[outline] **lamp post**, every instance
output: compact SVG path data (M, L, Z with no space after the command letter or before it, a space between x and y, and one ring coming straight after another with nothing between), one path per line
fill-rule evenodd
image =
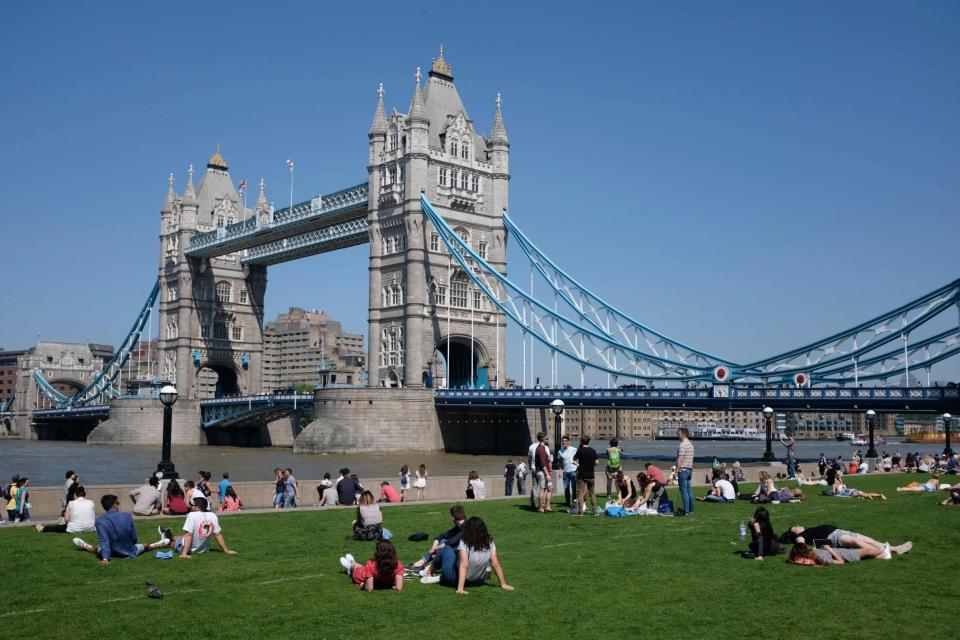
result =
M953 452L951 446L951 438L950 429L952 416L948 413L944 413L942 416L944 422L945 440L945 444L944 453L948 456L952 456Z
M554 415L554 452L552 470L552 478L554 489L558 493L562 480L561 473L562 466L559 453L562 425L561 427L562 416L564 409L564 403L561 399L556 399L551 402L550 407Z
M763 415L765 420L766 442L766 448L762 458L764 461L771 462L775 460L775 457L772 451L772 423L774 411L771 407L768 406L763 408Z
M178 397L177 389L172 384L167 384L159 390L160 399L163 406L162 458L157 468L158 472L161 472L164 479L176 479L178 476L171 458L172 416L172 407Z
M870 408L866 413L869 437L869 447L866 456L870 458L877 458L877 453L875 447L874 428L876 412Z

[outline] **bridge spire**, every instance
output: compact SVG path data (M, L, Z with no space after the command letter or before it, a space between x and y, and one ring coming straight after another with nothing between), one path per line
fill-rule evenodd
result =
M174 177L172 171L168 178L168 191L165 200L161 209L161 213L172 213L176 197L174 189Z
M415 91L408 113L408 122L430 122L427 116L420 85L421 75L421 69L417 66L415 77L416 82Z
M378 99L375 114L369 132L370 136L386 134L388 127L388 122L386 117L383 96L384 94L383 83L380 83L378 90Z
M491 131L491 142L508 145L509 141L502 116L502 101L501 94L498 92L496 99L496 109L495 116Z
M183 203L187 205L197 205L197 198L193 182L194 170L193 164L190 164L188 171L188 181L184 192Z

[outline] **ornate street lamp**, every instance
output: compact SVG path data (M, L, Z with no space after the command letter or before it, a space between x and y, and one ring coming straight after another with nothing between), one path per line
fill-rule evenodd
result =
M550 406L554 416L554 447L555 451L553 469L557 470L561 468L560 460L558 455L561 437L561 422L565 404L560 399L556 399L551 402Z
M775 460L775 457L772 451L772 425L774 410L768 406L762 410L765 421L766 439L766 448L762 458L765 461L771 462Z
M871 409L866 412L869 436L869 446L866 455L869 458L876 458L878 454L875 448L875 439L874 437L875 421L876 412Z
M951 436L950 429L952 416L948 413L944 413L942 416L944 422L945 438L945 444L944 453L949 456L954 455L951 447Z
M163 406L162 458L157 468L158 472L161 472L164 479L175 479L179 477L171 460L172 414L172 406L177 401L178 395L177 389L172 384L167 384L159 390L160 399Z

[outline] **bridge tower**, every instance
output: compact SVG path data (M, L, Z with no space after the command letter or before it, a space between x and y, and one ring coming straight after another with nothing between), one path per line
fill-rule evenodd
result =
M509 166L509 142L503 122L499 94L490 137L483 136L474 127L454 85L452 68L441 53L433 61L424 88L417 68L415 90L407 113L385 113L382 84L369 136L369 228L370 238L369 295L369 386L423 387L432 376L434 386L501 386L504 367L505 318L451 259L438 234L422 213L419 198L423 191L439 212L477 252L501 273L506 273L506 237L502 215L508 204Z
M263 306L266 284L266 266L242 266L238 252L209 259L187 258L184 253L194 233L214 230L269 210L261 181L256 210L245 208L235 188L218 145L216 152L211 155L198 189L193 186L193 165L182 198L175 193L171 173L167 196L161 209L160 286L158 355L160 376L175 383L182 398L191 399L224 395L258 393L261 386Z

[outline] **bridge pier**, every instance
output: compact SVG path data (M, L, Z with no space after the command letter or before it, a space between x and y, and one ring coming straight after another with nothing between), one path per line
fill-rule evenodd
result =
M122 398L111 401L110 417L92 430L87 438L87 444L128 445L159 445L162 440L162 431L163 409L159 399L145 398ZM199 400L180 398L173 407L173 421L172 444L177 445L193 445L206 444L206 437L200 427L201 421Z
M363 453L405 451L443 451L444 444L434 405L434 394L432 389L352 389L323 389L315 392L314 419L297 437L293 445L293 453Z

